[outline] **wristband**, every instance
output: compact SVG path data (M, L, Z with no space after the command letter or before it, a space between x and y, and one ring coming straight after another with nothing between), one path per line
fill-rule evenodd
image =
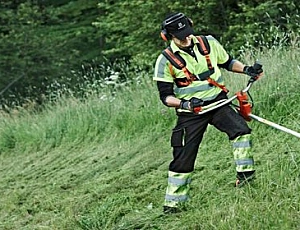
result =
M189 110L189 103L191 102L187 101L183 101L183 99L180 103L179 109L180 107L180 109Z

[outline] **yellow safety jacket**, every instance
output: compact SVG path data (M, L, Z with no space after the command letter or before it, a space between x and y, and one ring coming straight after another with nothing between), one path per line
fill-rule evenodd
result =
M174 67L170 68L173 64L162 54L160 54L156 62L153 80L174 83L174 93L177 99L181 99L188 100L194 97L201 99L205 102L215 99L219 94L223 89L213 84L208 80L192 80L189 84L184 86L177 83L186 78L185 69L179 69ZM209 71L209 69L205 55L202 55L197 44L199 41L196 36L192 36L193 42L195 44L193 47L193 51L196 55L196 59L184 51L178 48L173 41L171 41L170 48L174 54L178 54L184 60L186 69L194 76L200 76ZM217 64L223 64L229 59L229 55L221 45L214 37L210 36L206 36L210 49L209 58L212 66L214 70L210 77L213 81L220 85L224 85L224 81L221 75L221 72Z

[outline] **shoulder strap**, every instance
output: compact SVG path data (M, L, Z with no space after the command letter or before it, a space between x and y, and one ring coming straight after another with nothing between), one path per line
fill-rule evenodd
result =
M204 56L205 56L207 64L209 71L208 76L204 77L206 78L200 80L206 80L211 84L222 89L223 91L228 92L224 85L221 85L209 77L210 75L214 73L214 69L211 63L211 61L209 55L210 51L210 47L207 39L206 36L200 35L202 36L197 36L199 43L197 43L198 48L200 53ZM163 50L162 53L170 62L169 66L170 72L174 79L176 77L172 68L172 66L173 66L178 69L183 70L186 77L189 82L193 81L192 78L194 76L190 73L186 67L186 63L184 59L178 55L174 54L170 46Z
M186 63L184 59L179 55L174 54L170 46L168 47L164 50L163 49L162 53L170 62L174 67L181 70L182 69L186 66Z
M186 63L184 59L179 55L174 54L170 46L169 46L164 50L163 49L162 53L170 62L175 68L179 69L183 69L186 65ZM197 36L199 43L197 43L197 46L199 51L203 56L208 55L209 55L210 51L210 46L206 37L207 36L199 35L201 36Z
M185 74L187 79L190 81L191 77L191 74L186 67L186 63L184 59L178 55L174 54L171 48L172 47L167 47L166 49L162 51L162 54L169 60L171 65L169 65L170 71L173 77L175 78L175 75L173 71L172 70L172 66L173 66L178 69L183 70L184 74Z
M197 36L197 38L199 42L200 43L197 43L198 48L200 53L204 56L205 56L208 68L209 69L211 73L209 74L213 74L214 73L214 69L211 63L210 56L209 58L210 50L210 46L206 37L207 36L200 35L202 36Z
M178 54L176 56L175 52L174 54L170 46L169 46L164 50L163 49L162 53L170 62L175 68L179 69L183 69L186 65L186 63L184 59ZM206 37L207 36L201 35L199 36L197 36L199 43L197 43L197 46L200 53L204 56L209 55L210 52L210 46ZM210 63L210 61L209 56L208 56L206 60L209 60ZM210 68L208 69L212 69L211 63L210 64Z
M201 36L197 36L199 43L197 43L199 52L204 56L206 60L210 75L214 73L214 67L212 66L209 54L210 54L210 46L209 44L206 36L200 35ZM227 93L228 91L226 87L225 86L218 83L209 76L206 79L210 84L220 88L225 92Z
M200 43L196 45L198 45L199 52L204 56L209 54L210 52L210 46L208 42L207 37L203 35L199 35L201 36L196 36L199 42Z

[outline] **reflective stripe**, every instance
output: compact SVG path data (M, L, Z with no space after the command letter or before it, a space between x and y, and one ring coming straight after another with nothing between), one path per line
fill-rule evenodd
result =
M228 68L229 71L232 71L233 64L238 61L236 59L232 59L232 60L229 65Z
M244 148L251 147L251 141L244 141L240 142L233 142L233 148Z
M182 88L178 88L178 87L174 89L174 92L177 94L190 94L201 91L206 91L214 87L209 85L210 84L204 84L206 85L195 86L197 87Z
M254 160L249 158L250 159L240 159L235 161L236 165L254 165Z
M157 67L157 77L160 78L164 78L165 73L164 73L167 60L164 56L161 56L161 59L156 67Z
M165 196L165 200L168 201L173 201L178 202L187 201L188 199L188 195L178 195L178 196L166 194Z
M168 180L168 182L177 186L181 186L183 185L190 184L191 182L191 178L184 179L178 178L169 177Z
M192 94L196 92L206 91L211 89L215 87L216 86L211 86L211 85L207 83L207 84L202 85L193 87L188 87L180 88L176 87L174 90L175 93L178 94ZM221 75L216 82L219 83L223 83L223 79Z

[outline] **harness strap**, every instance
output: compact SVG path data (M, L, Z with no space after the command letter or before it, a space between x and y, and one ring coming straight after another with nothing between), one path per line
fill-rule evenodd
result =
M230 92L229 91L225 86L226 85L222 85L217 82L209 77L207 80L209 83L210 84L220 88L226 93Z
M203 53L206 59L207 65L210 70L213 69L209 55L209 51L208 51L206 46L203 41L203 40L204 39L199 36L197 36L197 38L201 47Z
M197 41L198 39L201 48L206 60L208 68L209 69L211 74L214 73L214 67L212 66L209 54L209 52L206 45L205 45L202 37L201 36L197 36ZM225 85L222 85L218 83L214 80L208 76L206 80L210 83L209 84L213 85L220 88L226 93L228 93L229 92Z
M172 59L183 71L187 79L190 83L192 82L191 75L192 75L188 70L184 64L177 58L171 50L167 49L165 51ZM174 79L175 74L173 70L170 71L172 71L171 73ZM169 67L170 69L170 64Z
M169 70L173 78L176 78L173 68L173 66L170 62L169 65Z
M203 73L198 75L198 79L196 76L189 72L189 71L186 67L185 63L178 58L172 51L170 48L166 48L163 52L163 53L167 58L170 62L169 65L169 69L172 76L176 81L176 76L173 69L173 65L177 66L176 67L176 68L181 69L184 73L186 77L186 81L177 81L177 83L179 82L180 86L187 86L191 83L196 80L207 80L209 84L213 85L213 86L221 88L224 92L228 92L227 88L225 86L218 83L214 80L210 78L210 75L214 73L214 68L212 65L209 54L210 52L208 41L206 40L207 45L205 45L204 39L207 39L203 36L197 36L197 40L199 41L200 46L198 46L200 53L205 56L205 57L209 71Z

